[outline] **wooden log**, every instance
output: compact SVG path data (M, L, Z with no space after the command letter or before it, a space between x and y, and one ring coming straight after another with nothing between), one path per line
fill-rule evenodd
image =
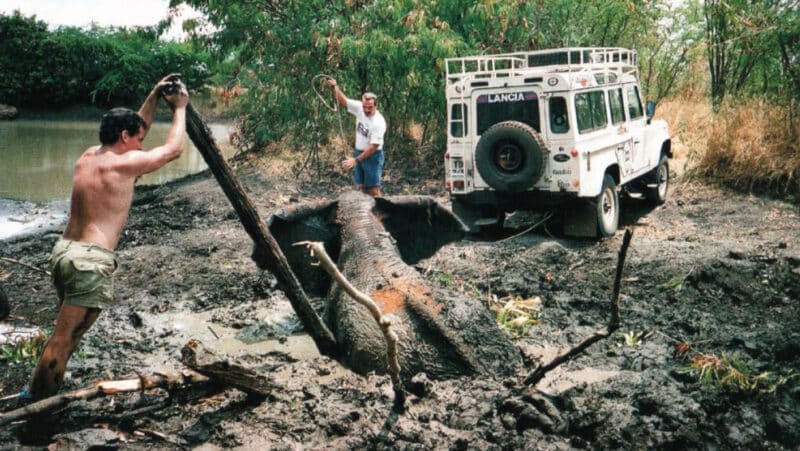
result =
M330 356L337 356L338 349L334 336L313 308L307 296L277 242L266 226L216 144L209 129L200 115L190 103L187 107L187 115L186 122L188 135L202 156L234 208L246 231L253 241L261 255L273 261L274 272L280 285L305 329L314 340L321 353Z
M224 385L236 388L250 395L261 397L267 397L274 391L277 386L272 379L265 375L239 365L217 355L203 345L200 341L192 339L181 350L181 361L190 368Z
M15 410L0 414L0 427L12 422L22 420L34 415L45 413L65 406L77 400L89 400L101 396L119 393L141 391L154 388L161 388L174 389L175 387L208 382L208 377L191 370L185 370L180 373L158 373L134 379L103 381L96 383L91 387L60 394L37 401Z

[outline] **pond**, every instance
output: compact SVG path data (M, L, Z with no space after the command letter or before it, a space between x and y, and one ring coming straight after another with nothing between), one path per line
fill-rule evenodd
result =
M0 198L24 201L41 202L70 198L73 167L77 159L88 147L99 144L98 132L99 122L82 121L18 120L14 121L0 121L0 181ZM206 169L206 164L187 136L181 157L158 170L142 177L136 184L158 184ZM164 143L170 126L168 122L155 122L143 143L143 149L150 149ZM226 157L233 156L234 150L228 139L228 124L210 124L209 128Z
M0 212L0 240L20 235L42 228L59 229L66 218L71 188L73 168L77 159L88 147L99 144L98 131L100 121L52 120L18 120L14 121L0 121ZM161 183L205 170L207 166L187 135L181 157L158 170L139 179L137 185ZM228 124L217 123L208 125L226 159L236 153L228 138L230 129ZM155 122L143 143L143 149L150 149L165 143L170 122Z

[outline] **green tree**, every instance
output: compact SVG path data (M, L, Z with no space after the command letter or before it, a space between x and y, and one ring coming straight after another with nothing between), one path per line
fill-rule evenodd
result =
M56 107L77 104L95 103L101 106L115 104L136 105L151 88L154 82L170 72L180 72L189 86L202 86L210 75L209 66L211 58L207 51L194 49L191 45L159 40L161 27L149 27L129 29L95 28L88 30L71 27L48 31L45 23L33 17L25 17L16 10L11 16L0 15L0 102L26 107Z
M636 46L652 42L644 38L656 27L661 15L660 2L637 0L592 0L585 2L561 0L541 0L530 2L515 0L486 0L471 2L452 0L283 0L267 0L248 2L229 0L171 0L172 7L184 2L205 13L209 23L218 31L204 41L219 59L230 63L231 77L225 84L241 83L247 93L243 104L246 119L244 125L250 144L256 147L285 136L306 138L309 122L317 119L323 127L333 126L331 115L315 116L316 102L309 82L315 74L324 73L336 76L346 93L355 96L366 90L377 92L391 130L388 140L400 139L412 125L422 126L422 147L435 149L435 162L444 139L444 59L450 57L566 46Z

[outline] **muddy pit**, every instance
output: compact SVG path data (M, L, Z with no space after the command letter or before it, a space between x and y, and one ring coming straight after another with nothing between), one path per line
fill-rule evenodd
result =
M600 242L563 238L544 227L513 238L536 219L522 214L510 217L504 235L456 242L413 266L431 282L482 297L541 297L540 321L514 340L526 364L516 376L496 379L486 376L443 381L416 379L404 413L392 411L393 391L387 375L359 376L317 352L270 273L260 272L250 258L252 244L217 184L205 174L165 186L140 188L119 248L121 266L116 283L116 306L101 315L70 362L64 390L78 389L97 381L179 369L179 350L191 337L243 364L272 375L279 386L267 400L256 400L235 389L214 386L120 395L79 402L36 422L13 424L0 429L0 448L41 447L56 443L76 449L101 446L130 449L221 448L451 448L455 449L584 448L749 448L794 449L800 440L800 213L796 204L733 193L678 180L664 206L651 210L635 199L624 201L622 224L635 229L622 283L622 327L620 332L552 372L533 389L519 383L538 361L546 361L606 325L620 235ZM348 183L341 177L321 185L276 174L247 162L237 172L264 217L286 204L335 197ZM47 277L18 265L2 263L10 277L2 283L11 303L11 317L0 323L5 327L50 327L56 315L55 293ZM696 373L688 370L688 359L699 354L734 356L773 383L760 390L701 384ZM26 238L0 242L0 254L43 268L58 233L47 232ZM26 384L33 362L14 363L1 361L0 397L13 394ZM419 183L406 180L385 187L386 194L414 193ZM7 411L19 405L15 400L0 402L0 410Z

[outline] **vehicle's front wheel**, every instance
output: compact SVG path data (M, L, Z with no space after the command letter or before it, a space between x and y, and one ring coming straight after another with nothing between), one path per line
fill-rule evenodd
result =
M645 196L652 204L657 205L665 203L667 196L669 181L669 174L668 157L662 154L661 158L658 165L647 177L645 181L647 185L645 188Z
M604 177L601 193L595 198L597 222L597 231L599 237L609 237L614 235L618 227L619 217L619 199L616 182L611 175L607 174Z

